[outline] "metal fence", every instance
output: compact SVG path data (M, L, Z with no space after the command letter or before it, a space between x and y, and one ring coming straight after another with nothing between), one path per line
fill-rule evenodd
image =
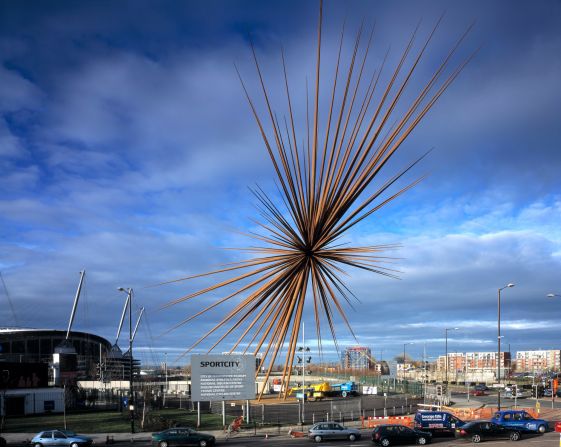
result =
M283 425L304 423L308 424L328 420L333 420L341 422L359 420L363 417L374 416L388 416L409 414L416 411L420 399L412 399L407 396L361 396L352 398L306 402L302 405L302 401L292 402L284 402L260 404L249 404L249 419L245 413L246 407L244 402L227 402L224 407L227 418L242 416L251 423L255 423L264 425L271 424L278 424ZM222 414L222 402L212 402L210 408L211 413Z

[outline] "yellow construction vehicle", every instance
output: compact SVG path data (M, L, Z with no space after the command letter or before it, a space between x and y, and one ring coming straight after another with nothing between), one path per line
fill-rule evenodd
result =
M316 400L322 399L328 395L331 390L331 385L327 382L317 383L307 384L303 387L299 386L291 388L289 392L289 396L294 395L297 399Z

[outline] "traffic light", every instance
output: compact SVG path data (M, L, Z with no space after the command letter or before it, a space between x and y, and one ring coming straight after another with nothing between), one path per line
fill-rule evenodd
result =
M0 378L0 382L2 385L3 386L7 386L7 385L9 381L10 371L8 370L2 370L2 373Z
M437 385L436 388L436 395L440 397L441 396L443 395L443 389L442 385Z

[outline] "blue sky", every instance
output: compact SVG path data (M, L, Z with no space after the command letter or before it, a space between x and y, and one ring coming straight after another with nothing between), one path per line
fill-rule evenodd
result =
M259 99L248 36L254 41L275 102L283 99L280 89L280 45L285 47L290 79L301 99L306 76L312 77L317 14L317 2L200 1L180 2L7 1L0 2L0 267L21 326L65 328L81 268L87 269L86 289L74 329L90 330L113 340L124 298L115 289L120 286L136 288L136 306L146 306L147 323L140 329L137 342L145 361L161 360L164 352L178 354L224 313L222 309L166 335L162 333L217 295L161 311L162 304L209 284L203 280L153 288L144 286L204 271L240 256L221 247L246 245L236 231L251 228L256 211L248 187L258 184L274 195L273 172L233 67L237 63L254 96ZM403 1L330 1L325 3L324 50L326 65L333 57L344 17L352 34L364 18L367 25L376 22L375 55L382 58L388 44L401 49L419 20L424 34L445 10L445 18L419 74L427 75L452 41L474 20L477 24L460 51L463 56L481 46L478 54L406 143L395 166L435 147L413 175L431 174L420 185L353 230L348 241L403 244L397 253L400 281L351 270L348 283L360 301L347 311L359 341L386 358L400 354L404 342L415 342L406 351L420 358L425 342L430 357L444 353L444 328L461 327L449 336L449 351L496 350L496 289L512 281L517 286L503 292L502 332L513 350L561 347L561 299L546 300L547 292L561 293L561 81L561 3L557 1ZM0 290L0 325L15 325L4 291ZM356 344L341 323L338 327L340 345Z

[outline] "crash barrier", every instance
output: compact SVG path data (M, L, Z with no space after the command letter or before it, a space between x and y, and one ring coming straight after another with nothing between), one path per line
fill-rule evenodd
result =
M290 429L288 433L291 438L293 438L306 437L306 433L302 431L294 430Z
M464 408L442 407L442 411L445 411L450 413L462 420L467 421L481 419L491 419L496 411L499 409L491 407L475 408ZM538 418L540 413L534 408L520 408L522 407L516 409L525 411L533 417Z
M397 416L393 417L392 416L388 417L373 417L361 418L361 428L372 428L384 424L397 424L406 426L412 428L414 423L413 418L408 416Z
M440 411L445 411L450 413L462 420L467 421L481 419L491 419L498 408L485 407L483 408L460 408L442 407ZM378 425L385 424L397 424L407 426L412 428L414 425L414 418L407 416L392 416L388 417L361 417L361 428L372 428ZM540 413L534 408L519 408L519 410L525 411L533 417L538 418Z

